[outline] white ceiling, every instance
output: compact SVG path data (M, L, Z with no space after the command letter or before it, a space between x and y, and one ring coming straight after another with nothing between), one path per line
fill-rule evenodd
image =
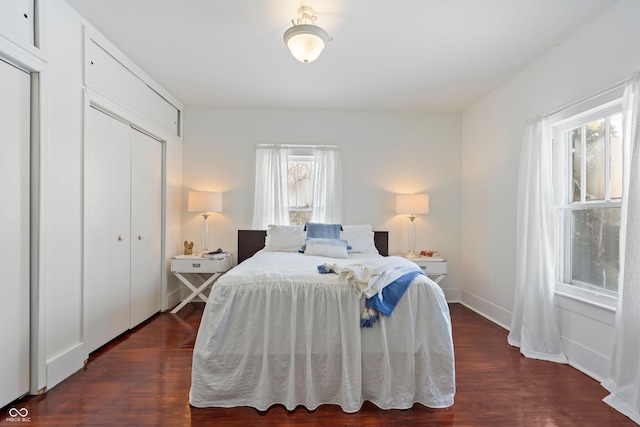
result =
M462 110L611 7L620 0L303 0L120 0L65 0L167 90L186 105L430 110L455 112ZM287 50L282 37L302 3L315 9L318 24L333 38L317 61L306 65L296 61Z

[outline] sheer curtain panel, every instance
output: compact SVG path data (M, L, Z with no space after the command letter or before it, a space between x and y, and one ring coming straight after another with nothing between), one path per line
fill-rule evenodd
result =
M315 160L313 176L313 185L311 221L321 223L342 223L342 178L340 154L337 147L329 146L317 146L315 149Z
M280 145L257 145L256 150L256 165L255 186L254 207L252 227L258 230L264 230L271 224L286 225L290 223L288 207L288 148Z
M556 235L552 180L552 150L548 117L542 117L527 124L524 135L520 160L518 190L517 215L516 289L513 314L508 341L511 345L518 347L523 355L530 358L566 363L566 358L562 350L558 323L553 302L555 283Z
M640 121L638 117L640 108L640 71L636 71L631 77L625 88L623 103L623 146L625 159L631 159L625 166L623 177L623 195L620 232L620 264L615 333L610 376L602 385L612 393L603 400L605 402L640 425L640 250Z

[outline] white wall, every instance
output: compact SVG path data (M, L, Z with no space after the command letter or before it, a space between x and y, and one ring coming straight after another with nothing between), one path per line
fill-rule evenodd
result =
M395 214L395 193L430 193L430 213L415 220L417 231L417 249L437 249L449 262L449 276L441 282L450 300L457 300L459 295L459 220L461 116L457 114L300 109L186 107L184 129L183 206L186 206L186 195L189 190L223 191L223 212L209 217L210 247L223 249L235 253L237 246L236 230L251 228L252 221L256 143L315 144L334 144L340 147L343 166L344 224L371 223L376 230L390 230L390 253L406 253L409 221L405 216ZM184 240L194 241L196 248L200 247L200 215L184 211Z
M626 78L631 72L640 68L640 2L636 0L623 0L619 4L545 55L463 112L462 151L461 242L462 302L504 326L510 326L515 286L516 187L521 140L525 122L542 113L547 113L602 91ZM607 374L613 333L611 323L611 313L590 314L592 307L577 307L574 302L569 309L560 309L561 326L565 347L573 364L597 378Z

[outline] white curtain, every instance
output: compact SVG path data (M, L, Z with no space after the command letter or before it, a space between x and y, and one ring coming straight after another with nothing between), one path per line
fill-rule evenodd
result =
M253 221L252 225L253 229L264 230L271 224L286 225L290 223L288 207L288 148L280 145L259 145L256 149L256 164L255 187Z
M519 347L522 354L527 357L564 363L568 361L562 350L559 328L553 301L555 282L556 234L552 179L552 151L549 120L546 116L527 124L524 135L520 160L518 190L517 214L516 285L513 316L508 341L511 345Z
M319 146L315 148L315 162L313 176L312 210L311 217L311 222L328 223L342 223L342 173L340 155L337 147L327 146Z
M603 400L607 403L640 425L640 181L640 122L639 118L640 104L640 72L635 72L631 77L625 88L623 104L624 150L625 159L631 159L625 164L623 186L624 190L621 215L620 240L620 267L615 332L610 377L602 385L612 393Z

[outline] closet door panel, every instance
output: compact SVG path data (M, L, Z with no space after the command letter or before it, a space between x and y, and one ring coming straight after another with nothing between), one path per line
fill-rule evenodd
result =
M119 104L136 108L136 111L142 111L139 105L140 99L144 99L147 89L147 85L119 62L100 46L91 40L88 47L89 62L87 78L87 85L98 90L113 99Z
M87 138L85 146L85 243L84 258L85 287L87 310L87 341L90 353L129 328L130 249L130 158L131 136L129 126L91 107L87 121Z
M4 33L10 38L14 36L30 45L34 46L34 37L35 33L34 20L34 0L2 0L0 3L0 33Z
M29 388L29 368L30 278L29 274L30 238L30 75L4 62L0 61L0 127L2 134L2 154L0 158L0 191L2 198L0 205L0 269L2 276L0 283L0 300L3 304L0 313L0 408L28 392Z
M129 107L169 130L174 134L178 135L178 126L179 110L175 107L138 77L93 40L89 42L88 49L89 62L87 72L87 85L98 90L107 96L114 99L120 104Z
M107 246L109 239L109 199L108 195L109 183L109 162L104 161L109 158L110 130L110 117L96 110L91 107L87 120L87 138L85 146L85 173L84 192L85 196L84 269L84 286L88 335L85 340L89 347L88 352L94 351L109 340L109 304L107 303L109 294L109 279L110 267Z
M162 267L161 260L162 200L162 143L140 132L133 130L132 153L131 198L131 228L132 232L131 257L131 327L134 327L160 310L161 302L161 277Z
M130 272L131 236L130 225L131 195L130 190L131 168L131 127L115 119L111 119L110 126L109 175L110 186L109 191L109 254L110 274L108 287L109 291L109 316L110 335L114 337L129 329L130 281Z

